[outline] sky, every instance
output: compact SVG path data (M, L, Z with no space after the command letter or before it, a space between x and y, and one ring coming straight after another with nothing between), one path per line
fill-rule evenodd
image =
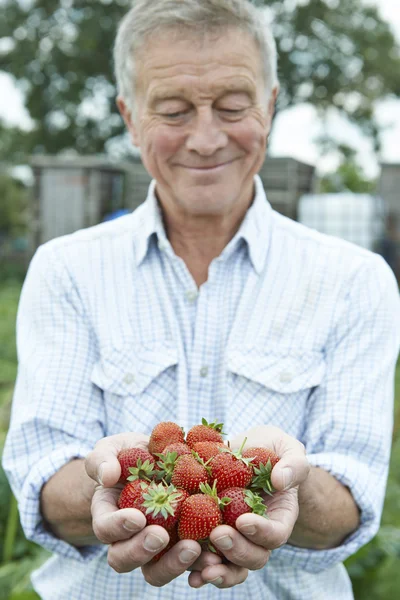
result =
M292 108L277 116L271 138L269 152L270 156L289 156L310 164L314 165L320 173L335 169L337 165L337 157L333 155L322 157L314 140L322 133L322 126L317 117L315 109L311 106L304 104ZM385 128L382 156L383 162L400 162L400 100L388 100L379 104L376 114L379 121ZM371 142L360 133L357 128L350 125L343 119L333 115L328 121L328 131L334 132L335 137L345 142L351 137L353 145L357 145L359 152L359 160L366 173L370 177L376 177L379 172L379 166L373 153ZM30 124L29 116L24 107L24 100L22 94L18 91L9 75L0 71L0 116L8 125L17 125L28 128ZM395 34L400 42L400 0L365 0L366 3L373 4L378 7L383 18L390 23Z

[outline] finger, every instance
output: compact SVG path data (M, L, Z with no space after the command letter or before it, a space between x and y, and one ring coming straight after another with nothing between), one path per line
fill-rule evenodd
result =
M231 527L223 525L216 528L211 532L210 537L211 542L219 549L230 562L237 566L243 567L250 570L258 570L264 567L268 561L270 556L270 551L264 547L253 542Z
M297 489L293 489L285 492L276 492L268 503L267 518L264 518L252 513L247 513L240 516L235 523L238 531L255 544L270 550L276 549L287 543L292 532L297 519L299 510L297 496Z
M206 584L211 584L220 589L224 589L233 587L242 583L248 578L248 569L231 564L212 565L208 567L201 572L192 572L189 576L188 581L190 586L197 589Z
M222 563L222 557L212 552L204 551L200 555L198 559L192 564L188 570L193 571L201 571L209 566L217 565Z
M143 575L147 583L156 587L161 587L169 583L174 579L182 574L192 566L197 560L201 553L201 548L199 544L192 540L185 540L178 543L161 558L158 562L145 564L142 568Z
M134 433L123 433L101 439L96 445L93 451L88 454L85 461L85 466L87 473L93 480L106 487L110 487L116 484L120 478L121 472L120 464L117 458L118 454L121 450L133 447L137 447L147 449L148 445L149 437L142 434Z
M141 567L151 561L153 557L166 547L169 542L169 536L166 530L159 526L154 525L143 528L143 530L128 540L120 541L114 543L109 547L108 554L108 564L118 573L125 573Z
M310 471L310 465L306 457L306 451L304 446L301 442L289 435L279 428L272 426L259 426L253 428L246 432L237 435L231 442L232 449L240 448L245 438L248 438L244 448L255 447L266 447L271 449L281 458L272 470L271 475L271 481L275 489L280 491L289 489L300 485L307 477Z
M122 540L128 539L143 529L146 525L146 516L140 511L132 508L118 509L117 503L120 492L120 490L113 488L106 488L98 487L96 490L92 500L92 524L95 535L103 544L110 544Z

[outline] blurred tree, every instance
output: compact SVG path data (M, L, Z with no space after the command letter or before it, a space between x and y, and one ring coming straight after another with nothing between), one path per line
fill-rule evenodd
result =
M0 173L0 237L15 236L23 234L26 230L26 212L28 204L28 196L26 190L22 184L14 179L9 175Z
M367 178L357 160L357 152L352 148L344 144L340 144L337 149L340 156L340 162L336 171L325 175L320 179L318 193L338 193L348 191L359 193L373 194L376 192L377 184L376 180L372 180Z
M26 97L27 108L35 124L35 130L25 135L17 131L8 131L8 158L26 153L39 152L57 153L67 149L74 149L80 153L94 153L107 151L107 142L122 135L125 129L115 106L115 91L111 51L118 22L128 9L132 0L0 0L0 69L12 75ZM299 103L308 102L316 106L322 115L331 107L335 107L376 141L379 148L379 130L373 114L375 102L391 94L400 96L400 51L388 24L381 19L375 8L368 6L359 0L254 0L256 4L265 5L270 12L279 53L279 71L281 90L277 110L281 111ZM3 143L0 152L5 152Z

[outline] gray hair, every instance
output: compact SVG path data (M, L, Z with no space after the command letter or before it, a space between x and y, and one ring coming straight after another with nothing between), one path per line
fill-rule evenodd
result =
M135 0L131 9L122 20L119 26L114 47L114 62L118 93L124 100L129 110L135 115L135 102L136 70L135 59L150 37L162 29L172 30L180 34L184 31L204 35L210 32L233 26L249 33L259 47L263 65L263 74L267 98L269 98L274 87L278 85L276 44L266 17L265 11L258 8L248 0Z

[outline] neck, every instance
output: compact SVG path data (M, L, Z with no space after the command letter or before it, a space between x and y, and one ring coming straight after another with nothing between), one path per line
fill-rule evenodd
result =
M249 207L247 204L244 209L225 215L211 216L195 216L163 210L163 216L166 233L176 255L183 259L189 271L193 277L198 287L207 281L209 267L212 261L219 256L238 231Z

